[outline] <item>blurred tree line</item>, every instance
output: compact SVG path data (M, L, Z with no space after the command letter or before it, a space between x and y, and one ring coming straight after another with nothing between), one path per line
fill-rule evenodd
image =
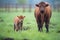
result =
M27 3L27 0L18 0L19 4L23 5Z
M21 6L22 4L23 9L23 12L25 12L25 5L27 1L28 0L18 0L18 2Z
M25 12L25 7L27 4L28 0L18 0L18 2L21 6L22 4L23 12ZM31 12L32 5L30 3L29 6L29 12Z
M58 9L56 10L60 12L60 0L54 0L54 9Z

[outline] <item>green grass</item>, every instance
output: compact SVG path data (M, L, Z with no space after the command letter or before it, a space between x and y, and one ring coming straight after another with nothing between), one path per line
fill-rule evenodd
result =
M0 40L2 40L4 38L14 38L14 40L60 40L60 33L57 32L60 31L60 13L58 12L53 11L52 16L50 21L49 30L50 30L49 33L46 33L45 25L43 28L43 32L38 32L36 21L34 17L34 12L29 12L31 13L27 12L23 12L25 13L21 12L0 12ZM28 29L16 32L15 30L14 32L14 25L13 27L14 23L13 24L14 17L18 16L16 15L22 15L26 16L24 20L23 28L28 28ZM1 21L2 20L4 21Z

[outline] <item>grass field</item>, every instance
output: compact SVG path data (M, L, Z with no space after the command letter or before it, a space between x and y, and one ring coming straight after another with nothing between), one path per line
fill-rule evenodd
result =
M29 12L31 13L27 12L22 13L24 12L0 12L0 40L2 40L6 38L13 38L15 40L60 40L60 13L58 12L53 11L52 14L51 20L50 20L49 33L46 33L45 25L43 28L43 32L38 32L36 21L34 17L34 12ZM14 25L13 27L14 23L13 24L14 17L18 16L16 15L22 15L26 16L24 20L23 29L22 31L17 31L19 32L14 31Z

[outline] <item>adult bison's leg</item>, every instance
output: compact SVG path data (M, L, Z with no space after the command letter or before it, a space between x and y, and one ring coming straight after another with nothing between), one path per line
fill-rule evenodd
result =
M43 31L42 27L43 27L40 23L40 31L41 33Z
M40 25L38 23L38 31L40 31Z
M49 32L49 20L46 20L45 22L46 32Z
M42 26L41 22L36 23L38 24L38 31L42 32L43 30L42 31L43 24Z
M36 19L38 28L38 31L40 31L40 24L38 19Z
M42 26L43 28L43 25L40 26L40 30L42 33L43 29Z
M41 20L40 19L36 19L38 28L39 29L37 30L41 32L42 30Z
M41 24L38 24L38 31L42 32L43 31L42 26Z

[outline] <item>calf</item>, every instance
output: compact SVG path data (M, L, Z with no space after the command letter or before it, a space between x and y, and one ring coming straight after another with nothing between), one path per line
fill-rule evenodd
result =
M18 31L19 29L22 30L23 22L23 21L25 17L26 16L21 16L23 15L19 16L18 16L14 18L14 30Z

